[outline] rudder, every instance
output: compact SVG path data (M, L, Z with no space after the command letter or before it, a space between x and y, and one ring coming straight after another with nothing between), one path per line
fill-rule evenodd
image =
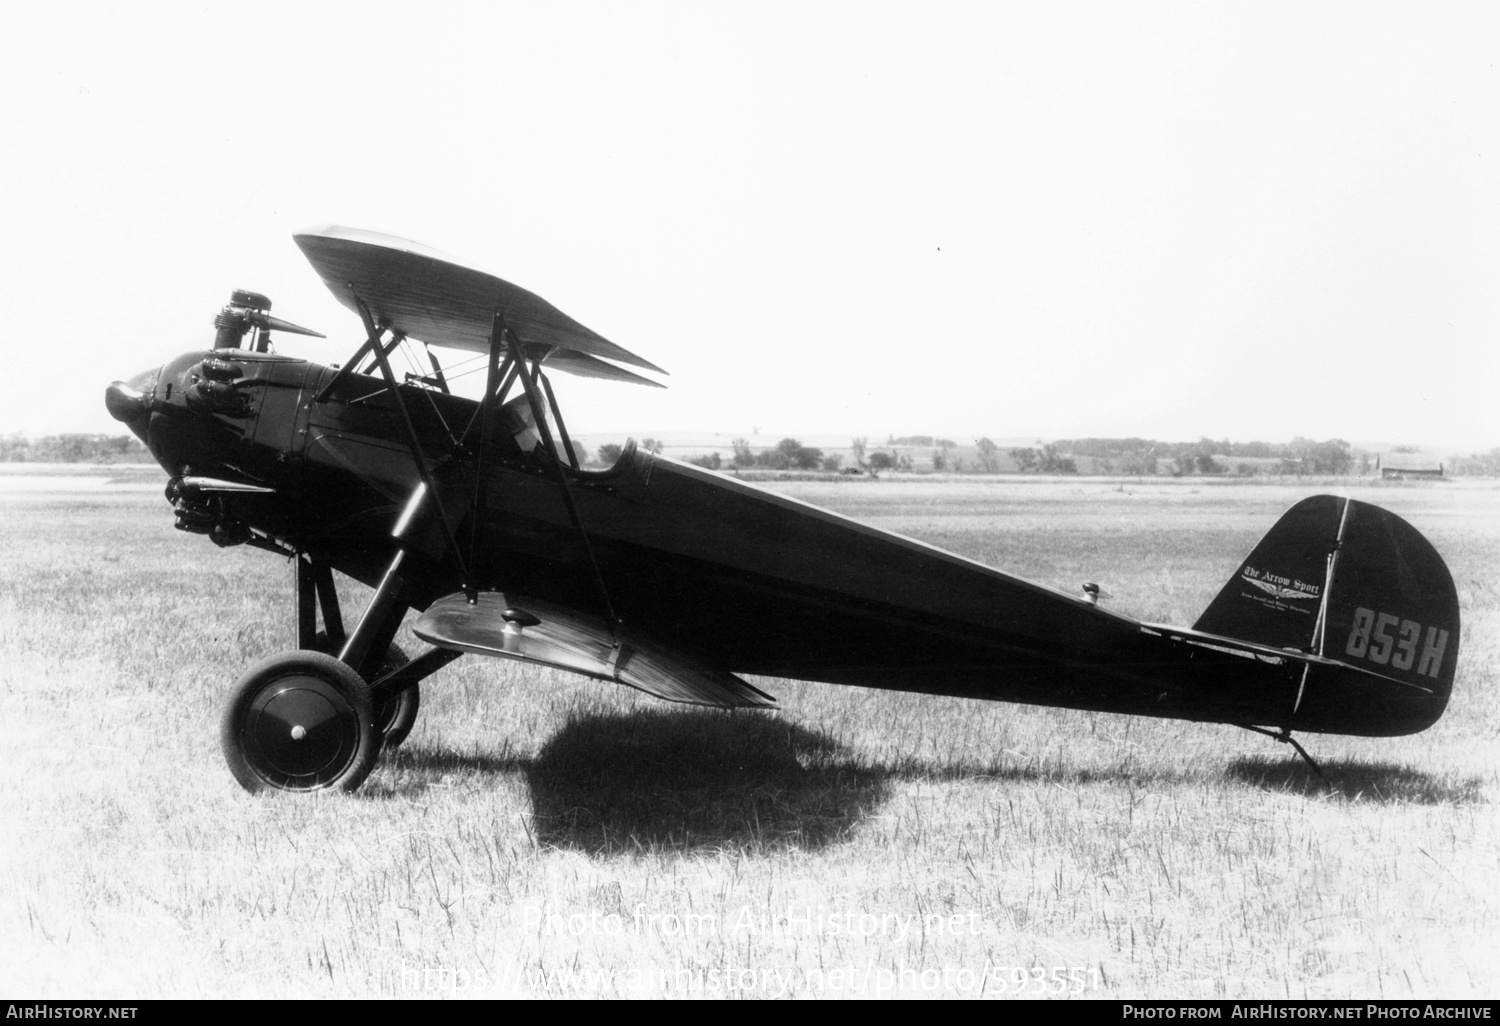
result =
M1391 512L1356 500L1324 495L1302 500L1287 511L1260 542L1194 625L1196 631L1313 654L1410 686L1446 702L1455 674L1459 643L1460 612L1451 573L1431 544L1407 522Z

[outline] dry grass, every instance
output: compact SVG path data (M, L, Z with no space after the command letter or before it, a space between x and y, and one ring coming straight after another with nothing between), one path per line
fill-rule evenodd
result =
M270 556L177 534L158 494L0 493L0 817L0 976L14 993L75 997L514 994L777 995L1013 993L1017 971L1079 968L1086 996L1493 996L1500 974L1497 651L1500 490L1449 486L1354 491L1407 516L1438 545L1458 580L1465 618L1459 680L1449 715L1425 734L1387 741L1312 737L1329 779L1311 776L1283 746L1228 728L766 681L786 709L771 715L707 714L555 675L466 658L431 679L414 736L355 796L253 799L233 785L216 748L221 696L246 665L289 642L289 569ZM1134 615L1189 623L1281 510L1310 489L1118 483L923 483L787 484L791 493L1064 588L1097 579Z

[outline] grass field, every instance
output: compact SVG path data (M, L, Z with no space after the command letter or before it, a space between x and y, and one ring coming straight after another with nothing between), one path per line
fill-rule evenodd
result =
M176 533L158 489L64 483L0 490L0 991L33 997L578 995L921 996L1296 997L1494 997L1500 980L1500 710L1495 677L1500 658L1500 488L1466 483L1398 487L1060 481L802 483L783 486L798 496L1061 588L1098 580L1123 613L1188 625L1283 509L1306 493L1340 489L1403 514L1435 543L1457 580L1465 620L1455 700L1429 732L1403 739L1304 738L1329 779L1310 774L1284 745L1231 728L758 680L785 708L773 714L709 714L546 672L464 658L426 682L416 731L355 795L249 797L234 784L217 749L223 695L251 662L291 644L290 568L271 555Z

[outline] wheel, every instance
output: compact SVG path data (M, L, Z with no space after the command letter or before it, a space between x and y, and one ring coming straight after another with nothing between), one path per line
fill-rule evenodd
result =
M414 684L398 694L375 701L374 725L383 738L382 749L394 749L404 741L413 727L419 710L420 700L419 685ZM402 649L393 643L388 648L385 656L374 675L374 681L407 664L410 660ZM326 631L318 631L313 640L312 651L330 653L330 647Z
M384 697L376 701L374 713L374 726L383 735L383 748L394 749L404 741L414 726L419 711L420 699L419 684L413 684L398 694ZM392 644L377 674L377 678L406 664L409 660L401 649Z
M381 735L373 726L369 686L350 668L329 654L299 649L271 657L252 668L235 686L221 724L221 745L230 770L242 786L253 793L268 790L309 791L338 789L352 792L365 780L378 758Z

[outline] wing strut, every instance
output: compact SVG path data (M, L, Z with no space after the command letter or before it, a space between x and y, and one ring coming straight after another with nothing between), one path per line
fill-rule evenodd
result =
M575 470L580 468L579 462L564 422L560 408L555 399L549 379L534 365L533 369L545 392L548 403L552 411L558 427L564 450L570 464Z
M378 346L381 332L377 333L367 319L367 336L365 340L352 356L340 367L335 375L314 399L314 403L321 403L327 400L337 387L343 383L355 370L357 366L370 352L374 348Z
M440 389L444 394L451 394L447 381L440 363L431 346L424 342L423 344L431 366L433 370L433 378Z
M461 443L467 442L468 437L475 424L479 424L479 436L471 510L469 546L470 561L473 562L477 540L478 526L482 518L484 460L488 448L492 426L489 414L491 407L501 402L516 373L514 353L504 346L505 324L503 309L493 315L488 357L485 391L475 412L460 439ZM470 601L473 605L478 599L471 594ZM500 355L503 348L505 352L503 363Z
M403 336L395 333L389 345L381 345L379 340L384 330L375 324L368 307L359 297L355 295L354 300L366 328L368 349L375 357L387 390L395 401L423 485L435 504L436 512L454 559L458 562L465 593L473 600L477 600L477 590L447 515L441 496L431 475L420 439L387 357L388 349L397 345ZM342 374L356 361L351 361L338 374ZM321 394L326 394L335 382L331 383Z
M517 356L516 363L540 435L547 450L553 454L553 464L565 506L584 547L606 616L613 629L621 624L610 599L606 585L588 533L582 523L561 460L557 458L557 451L547 420L542 396L536 380L540 375L540 357L528 369L524 351ZM561 430L561 419L554 403L553 409L558 418Z

